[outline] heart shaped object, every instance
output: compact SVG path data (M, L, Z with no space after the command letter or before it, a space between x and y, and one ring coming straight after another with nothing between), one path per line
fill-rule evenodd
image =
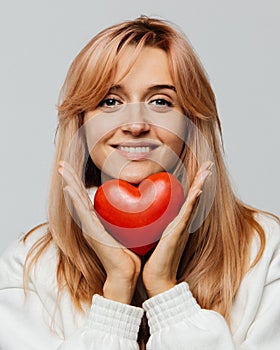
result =
M106 229L110 233L125 246L140 255L144 255L156 245L162 233L166 227L175 217L178 213L184 201L184 194L182 186L175 176L166 172L161 172L150 176L145 179L137 186L131 184L123 180L109 180L99 187L95 195L94 202L94 208L99 218Z

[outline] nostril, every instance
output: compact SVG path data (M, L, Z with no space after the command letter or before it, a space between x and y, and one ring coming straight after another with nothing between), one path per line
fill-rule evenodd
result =
M140 134L144 132L148 132L150 130L150 126L148 123L144 123L142 122L140 123L131 123L122 125L122 127L121 127L123 131L129 132L133 134Z

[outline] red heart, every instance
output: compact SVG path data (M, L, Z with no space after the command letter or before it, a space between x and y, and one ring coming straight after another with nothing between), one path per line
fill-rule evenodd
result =
M109 232L124 245L133 251L140 255L144 255L157 244L163 231L166 227L177 215L184 200L184 195L182 186L175 176L166 172L161 172L150 176L144 179L137 187L123 180L109 180L99 187L95 195L94 202L94 207L99 218L108 232Z

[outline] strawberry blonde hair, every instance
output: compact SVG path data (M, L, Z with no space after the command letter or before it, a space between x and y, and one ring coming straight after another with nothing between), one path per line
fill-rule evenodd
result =
M202 224L190 236L181 260L177 276L178 282L187 281L194 296L202 308L216 310L229 322L232 303L244 275L249 270L250 244L255 232L260 240L260 248L253 265L259 260L263 252L265 244L265 232L254 216L260 211L241 202L233 193L223 159L223 150L221 126L217 111L214 94L203 69L190 44L181 32L166 21L142 16L134 20L121 23L103 30L90 41L75 58L69 70L62 89L58 109L57 145L50 187L48 225L47 233L35 244L29 253L26 264L26 274L52 241L56 244L58 251L57 280L60 292L66 286L77 309L81 309L84 304L90 305L93 294L101 294L106 275L103 267L96 255L85 239L81 229L70 214L65 202L61 178L58 172L58 162L64 158L72 138L82 125L85 112L95 109L108 92L113 83L118 62L127 48L132 45L136 48L127 72L135 61L142 48L148 46L162 49L167 53L170 69L180 104L184 112L203 136L210 148L215 165L216 189L212 205L208 215ZM93 163L89 155L84 136L81 134L72 155L71 163L81 178L85 168L84 184L88 187L100 185L100 171ZM192 180L198 168L197 159L201 162L208 160L208 154L194 133L188 140L197 155L183 153L182 158L190 180ZM132 304L140 306L147 297L142 286L138 284ZM147 320L143 320L139 335L139 342L144 349L148 336Z

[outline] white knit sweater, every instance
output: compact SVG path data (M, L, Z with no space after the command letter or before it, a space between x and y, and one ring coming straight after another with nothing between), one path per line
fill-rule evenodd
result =
M140 322L144 312L147 314L151 335L146 349L161 350L177 350L181 349L192 350L229 350L233 349L260 350L280 350L280 230L278 222L260 214L258 219L265 229L267 241L264 253L258 264L245 275L235 300L231 315L232 326L231 331L221 315L213 311L201 309L192 295L187 283L181 283L171 289L148 300L139 308L108 300L98 295L93 296L91 308L84 314L75 311L67 291L63 293L59 303L56 302L57 291L56 272L56 248L52 244L39 260L31 275L26 298L23 287L23 267L27 252L34 241L42 235L42 229L34 233L24 245L19 239L5 252L0 261L0 350L126 350L139 349L136 341ZM259 247L257 238L252 245L252 261Z

